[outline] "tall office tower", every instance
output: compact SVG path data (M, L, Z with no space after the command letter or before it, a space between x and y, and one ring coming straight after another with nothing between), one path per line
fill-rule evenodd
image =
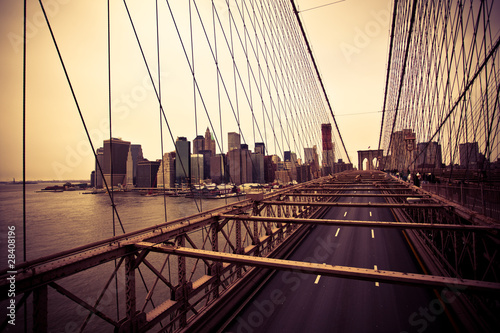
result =
M460 166L466 168L478 168L481 158L480 159L479 147L477 142L467 143L459 144L459 150Z
M134 185L136 180L137 174L137 166L140 161L144 160L141 144L131 144L130 149L133 162L133 169Z
M186 137L178 137L175 144L176 146L176 156L175 160L176 178L176 184L182 185L184 183L188 183L190 186L190 178L191 164L190 153L191 149L189 140L187 141Z
M191 184L199 184L202 182L204 175L203 155L201 154L192 154L191 157Z
M104 140L104 157L103 155L104 162L104 166L103 170L105 179L108 185L109 186L126 185L127 161L128 154L130 147L130 142L121 140L121 139L112 138L108 140Z
M260 184L264 184L265 182L264 171L264 155L261 153L254 153L251 155L252 161L252 182Z
M211 179L210 172L211 174L211 163L212 151L210 150L203 150L199 152L203 157L203 171L204 171L202 179Z
M102 169L103 174L104 172L104 149L103 147L96 149L96 154L95 173L95 177L94 184L95 188L102 188L103 186L103 179L101 171L99 168L99 164Z
M290 162L291 160L291 151L284 151L284 161L286 162Z
M307 181L311 180L311 165L309 164L305 164L303 165L297 166L296 170L297 172L297 177L296 179L298 183L306 182Z
M315 144L312 148L304 148L304 164L307 164L311 166L310 169L311 174L313 179L319 177L319 170L320 172L319 164L319 160L317 152L317 148Z
M204 137L199 135L193 141L193 154L199 154L200 151L205 150L205 141Z
M262 142L256 142L255 145L255 153L259 153L263 155L265 155L265 144Z
M314 163L314 148L304 148L304 164Z
M137 175L136 186L140 188L150 188L157 187L157 178L158 170L160 166L161 162L159 161L153 161L143 160L137 163Z
M210 177L214 183L219 184L223 183L227 183L229 181L227 177L228 174L226 156L223 154L215 154L217 155L211 157L210 166Z
M157 187L166 188L171 188L175 187L175 155L176 157L175 151L173 152L165 153L163 157L162 161L158 170L157 179Z
M417 168L442 168L442 152L441 145L436 142L425 142L417 144Z
M265 183L270 183L274 182L275 178L275 173L277 169L276 165L277 164L273 162L273 156L264 156L264 175Z
M323 158L322 164L324 168L329 168L329 170L333 170L333 165L335 160L333 143L332 138L332 128L330 123L326 123L321 125L322 136Z
M127 159L127 171L126 184L130 186L136 185L137 172L137 168L138 162L144 160L142 150L141 144L131 144L130 147Z
M234 149L240 149L241 142L240 135L237 133L233 132L229 132L228 135L228 152Z
M205 150L209 150L212 152L212 156L215 156L216 152L216 145L215 140L214 140L208 127L207 128L205 134L204 141L205 139Z
M246 145L241 145L242 148L237 149L233 149L227 153L228 158L229 170L230 181L238 185L246 183L252 182L252 167L251 154Z
M95 174L95 170L92 170L90 176L90 187L93 187L91 188L95 187L95 182L96 178Z
M133 170L134 172L134 167L131 149L129 149L126 165L126 183L127 187L133 187L135 184L134 179L134 175Z

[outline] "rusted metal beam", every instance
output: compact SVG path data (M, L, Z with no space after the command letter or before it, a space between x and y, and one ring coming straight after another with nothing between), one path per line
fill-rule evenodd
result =
M288 193L287 196L306 197L387 197L396 198L400 197L401 198L414 197L418 198L431 197L421 194L391 194L369 193L351 193L353 194L345 193L334 194L330 193L327 194L323 193L316 193L318 194L310 193Z
M263 201L263 203L271 205L286 206L300 206L323 207L359 207L382 208L444 208L449 206L440 204L424 203L413 204L401 203L352 203L330 202L303 202L281 201Z
M89 304L85 301L68 290L58 284L51 282L49 285L58 292L89 311L93 313L105 321L114 326L117 327L120 325L118 323L105 314Z
M361 191L382 191L380 190L389 191L413 191L412 189L407 187L401 186L395 187L373 186L365 186L367 185L359 186L326 186L322 185L324 186L306 187L301 188L298 190L305 191Z
M481 291L500 294L500 283L472 280L460 279L456 278L390 271L313 263L270 258L266 258L211 251L181 247L169 246L144 242L136 243L137 248L146 248L152 251L196 258L204 258L212 260L233 263L239 263L245 265L272 269L289 270L296 271L302 273L370 281L379 282L396 283L420 286L441 287L446 287L450 286L463 287L471 291Z
M39 332L41 333L48 332L48 294L47 285L42 285L35 289L33 293L33 324L34 322L33 331L35 332Z
M73 256L64 257L58 260L30 267L18 272L16 276L16 292L21 293L29 291L48 283L98 265L125 256L128 252L127 247L116 244L111 244L105 247L84 253L79 253ZM0 295L7 294L7 284L0 280Z
M292 223L299 224L331 225L332 226L352 226L378 228L414 229L428 229L443 230L466 231L484 231L496 233L500 230L500 226L476 225L443 224L420 223L404 222L394 222L372 221L348 220L316 219L292 218L265 217L257 216L222 215L221 215L221 217L234 220L244 220L258 222Z

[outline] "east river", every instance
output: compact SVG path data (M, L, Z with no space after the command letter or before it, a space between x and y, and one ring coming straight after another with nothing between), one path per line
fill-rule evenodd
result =
M113 216L110 198L107 194L82 194L87 191L38 192L51 183L26 184L26 255L28 261L74 248L113 236ZM124 231L129 232L163 223L165 219L169 221L228 204L239 198L195 201L185 197L166 197L165 204L163 195L153 196L142 196L136 192L118 192L113 196ZM8 252L7 235L10 227L15 226L16 236L16 263L23 262L23 195L22 184L0 184L0 235L1 253L0 270L6 270L8 262ZM77 332L89 312L49 287L49 332ZM115 263L109 263L60 281L62 286L78 294L82 299L95 299L102 288L103 280L108 280L113 268L106 267ZM110 325L103 325L103 320L94 318L85 331L102 332L111 331ZM20 309L16 315L16 326L8 325L6 332L24 331L24 310ZM109 311L116 303L115 295L111 290L101 303ZM27 325L31 329L32 305L29 300ZM115 230L117 236L123 232L115 214ZM2 314L9 300L1 301ZM15 300L19 300L22 295L17 295ZM124 299L119 302L123 308ZM1 322L6 317L2 315Z

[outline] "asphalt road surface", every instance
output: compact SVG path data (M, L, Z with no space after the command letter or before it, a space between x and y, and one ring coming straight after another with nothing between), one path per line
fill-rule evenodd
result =
M419 287L362 281L293 272L280 271L275 274L224 330L226 332L246 333L255 332L453 332L454 330L447 313L433 290ZM422 272L401 230L357 227L316 226L288 259L293 260L414 273ZM334 207L326 214L325 219L336 219L394 221L394 217L388 208L358 208ZM385 202L382 197L342 197L338 202ZM354 190L350 193L370 193L370 191L359 192Z

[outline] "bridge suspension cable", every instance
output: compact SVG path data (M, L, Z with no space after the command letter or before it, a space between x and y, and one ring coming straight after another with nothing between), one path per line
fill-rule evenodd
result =
M500 3L493 1L453 1L445 2L407 1L395 1L383 111L384 112L379 144L387 156L385 169L407 170L442 173L443 167L448 168L447 179L461 177L471 171L480 171L484 177L490 178L500 155L499 121L500 59L498 52L500 40L500 27L496 18L500 13Z

